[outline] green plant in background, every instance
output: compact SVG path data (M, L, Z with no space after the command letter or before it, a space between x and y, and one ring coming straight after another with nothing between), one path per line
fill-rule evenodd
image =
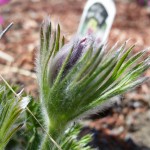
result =
M55 31L52 31L52 25L49 18L44 20L41 29L41 45L39 50L36 64L37 76L39 85L40 101L35 101L30 98L30 104L28 95L24 97L15 93L13 90L1 76L9 89L1 88L0 97L0 150L4 148L10 139L13 133L22 126L22 120L24 120L24 126L20 131L22 134L23 144L17 143L21 149L34 150L81 150L89 150L93 149L87 144L92 140L92 135L87 135L79 140L78 137L81 127L78 122L79 118L83 118L88 114L96 112L101 108L105 107L105 105L112 103L110 98L123 93L139 85L148 79L147 77L138 78L150 67L149 57L143 61L141 61L141 57L146 54L146 50L139 52L132 56L130 54L134 47L134 45L126 49L126 42L119 47L116 45L109 50L108 50L106 46L99 43L94 38L89 36L84 38L76 37L65 45L65 38L60 33L60 27L58 24ZM18 134L14 134L13 141L17 142ZM27 110L26 114L19 115L25 110ZM9 147L13 146L9 142ZM10 91L11 89L12 93L10 95Z
M21 115L26 108L30 100L30 98L28 97L20 97L19 99L13 95L12 94L12 93L10 94L11 91L7 89L7 91L5 86L0 86L0 150L3 150L6 146L9 141L15 132L20 129L23 125L23 121L19 119Z

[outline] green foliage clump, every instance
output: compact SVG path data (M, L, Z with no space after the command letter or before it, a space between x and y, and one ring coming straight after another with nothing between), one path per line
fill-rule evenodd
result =
M106 50L106 46L101 44L95 39L91 37L79 38L78 37L74 39L67 44L64 45L64 37L60 33L60 25L57 26L56 31L52 32L52 26L50 20L46 19L43 23L41 30L41 45L38 56L37 61L37 69L38 81L40 89L40 97L41 103L45 118L45 124L47 128L47 131L60 146L61 144L61 140L65 130L69 127L71 122L76 121L80 118L84 118L85 114L97 111L99 106L103 106L107 103L110 103L109 99L115 96L123 93L130 89L134 88L142 83L148 79L145 77L139 78L145 70L149 69L149 57L143 61L139 61L140 59L146 52L145 50L138 53L130 57L130 54L134 47L133 45L126 49L126 42L119 47L115 46L108 51ZM47 135L46 135L41 146L41 150L51 149L53 150L55 146L53 143L49 142Z
M22 120L20 118L21 115L26 108L30 100L30 98L28 97L21 97L19 98L12 95L11 91L5 88L7 87L3 86L0 86L0 150L3 150L6 146L9 141L15 132L20 129L23 125Z

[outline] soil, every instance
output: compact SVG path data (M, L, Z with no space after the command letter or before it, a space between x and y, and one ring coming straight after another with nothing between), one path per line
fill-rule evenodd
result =
M0 42L0 50L10 56L4 59L0 58L0 72L6 79L12 83L19 84L28 93L36 97L38 95L36 78L34 65L36 52L39 46L39 33L41 22L45 16L50 15L53 24L60 22L62 33L66 36L68 40L76 34L82 12L86 1L84 0L50 0L29 0L23 1L17 0L13 0L8 4L0 7L0 13L4 18L5 21L3 27L7 26L10 22L14 21L14 25L11 29ZM81 134L85 134L87 132L92 132L94 141L90 142L92 146L97 147L101 150L150 150L150 127L149 129L150 121L150 83L148 82L132 91L127 93L123 97L118 97L118 101L110 108L98 114L90 116L90 122L89 119L85 121L87 127L84 128ZM131 38L130 44L137 43L135 51L139 51L150 46L150 8L140 6L134 1L116 1L117 13L110 33L108 42L110 46L119 40L124 41ZM145 74L145 76L150 76L150 69Z

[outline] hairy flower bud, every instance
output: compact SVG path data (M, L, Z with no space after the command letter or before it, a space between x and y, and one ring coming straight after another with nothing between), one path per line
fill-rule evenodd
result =
M63 47L62 48L50 62L50 74L51 78L50 80L53 84L53 82L57 76L61 67L69 53L70 53L70 50L73 49L72 52L72 53L64 69L63 76L64 77L68 72L76 63L81 57L86 51L87 53L88 48L89 48L93 41L92 38L85 38L87 37L80 39L76 39L67 44Z

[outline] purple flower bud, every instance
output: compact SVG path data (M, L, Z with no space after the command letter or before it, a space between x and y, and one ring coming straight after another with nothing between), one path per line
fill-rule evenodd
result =
M143 0L137 0L138 4L143 6L147 4L147 1Z
M0 5L2 5L6 4L10 2L10 0L0 0Z
M50 62L50 74L51 82L53 82L58 74L59 71L62 65L69 53L72 48L73 48L73 50L70 58L68 62L65 67L63 75L65 76L68 71L72 68L85 52L86 52L93 41L92 38L84 38L80 40L75 40L67 44L63 47L60 50L56 55Z

